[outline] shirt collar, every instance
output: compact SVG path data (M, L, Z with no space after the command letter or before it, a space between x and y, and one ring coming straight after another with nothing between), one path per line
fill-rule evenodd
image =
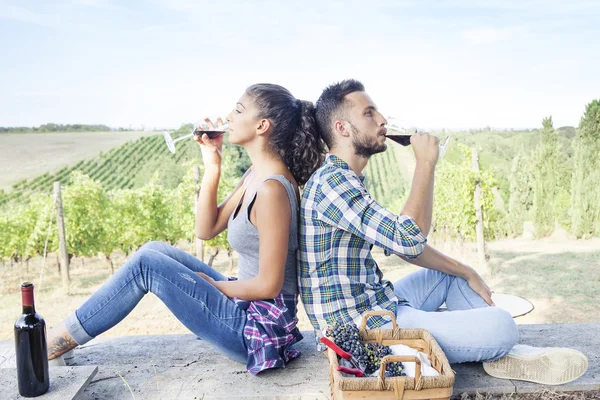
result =
M340 158L332 154L328 154L326 158L325 162L333 165L340 168L351 171L353 174L354 172L346 162ZM361 173L359 177L360 181L364 183L365 177L365 175Z

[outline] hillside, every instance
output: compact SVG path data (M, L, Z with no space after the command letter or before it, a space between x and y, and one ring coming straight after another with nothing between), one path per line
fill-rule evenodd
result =
M61 132L33 133L0 133L0 189L10 191L12 186L23 179L29 180L46 173L53 173L65 167L71 166L82 160L86 160L96 157L102 152L106 152L127 142L136 140L142 137L156 134L155 132L133 131L125 131L121 132L79 132L75 133Z
M101 184L106 190L117 189L135 189L145 185L158 170L158 184L168 189L175 188L181 181L190 163L201 164L201 153L196 143L192 140L185 140L177 143L177 151L174 155L167 150L162 133L149 136L143 136L91 158L73 163L53 172L46 172L28 180L23 179L13 184L10 190L0 194L0 204L25 198L30 194L36 192L51 192L54 181L60 181L65 185L69 185L69 176L74 171L80 171ZM367 185L374 198L389 207L403 197L408 187L398 165L396 157L397 145L391 144L391 150L373 157L365 173L369 177ZM226 145L226 152L236 153L229 160L243 160L240 167L249 162L241 147ZM183 127L173 134L174 138L188 133L187 127ZM87 145L81 142L82 147Z
M176 187L180 182L185 172L184 164L191 161L196 163L200 162L200 152L196 143L190 140L177 143L177 154L171 154L164 143L163 134L152 133L151 136L136 137L119 146L113 147L93 157L69 164L56 171L47 171L29 180L23 179L13 184L10 190L0 193L0 204L5 203L11 200L21 199L34 192L51 192L54 181L61 181L64 185L68 185L71 172L80 171L100 183L107 190L118 188L138 188L147 183L156 171L160 171L159 177L159 183L168 188ZM94 143L93 138L88 138L89 143L76 143L69 147L69 151L76 152L83 148L93 147ZM175 137L181 133L174 133ZM57 141L64 140L60 137Z
M479 150L481 171L485 174L484 185L485 197L493 199L493 204L486 205L487 234L491 237L501 237L508 234L506 215L510 196L510 182L513 159L519 152L528 158L540 142L539 131L485 131L450 133L452 139L445 157L439 162L436 174L436 212L447 219L439 223L462 226L461 235L468 238L474 225L470 219L474 218L472 205L473 179L469 160L462 159L467 155L464 150L476 145ZM186 186L192 164L202 164L201 153L197 144L191 139L177 143L177 154L168 152L162 133L141 137L93 157L70 164L57 171L43 173L30 180L23 179L12 186L12 190L5 192L0 191L0 214L11 214L11 203L23 205L29 203L29 196L34 193L51 193L53 182L58 181L68 188L72 172L79 171L99 184L108 196L113 189L141 189L151 181L167 191L179 187L187 173ZM364 172L367 177L366 184L373 198L392 211L399 212L406 200L412 181L415 163L412 148L400 146L390 141L386 152L373 156ZM225 143L224 162L228 167L227 185L235 185L250 163L242 148ZM571 163L569 156L572 152L571 143L574 133L572 128L558 129L561 150L567 154L566 162ZM172 135L177 138L189 132L190 126L183 126ZM512 228L518 235L520 221ZM449 133L437 132L441 139ZM81 146L93 145L92 141Z

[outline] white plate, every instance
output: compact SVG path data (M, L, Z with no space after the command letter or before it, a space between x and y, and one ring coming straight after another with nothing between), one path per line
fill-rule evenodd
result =
M492 295L492 299L497 307L505 310L509 312L513 318L519 317L529 313L534 309L534 305L531 302L524 298L519 296L494 292ZM446 305L444 303L438 311L447 311Z

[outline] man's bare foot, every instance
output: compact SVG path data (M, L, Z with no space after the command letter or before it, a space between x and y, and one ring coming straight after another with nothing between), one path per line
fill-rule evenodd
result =
M73 349L78 345L70 335L66 329L63 322L48 332L48 359L51 360L56 358Z

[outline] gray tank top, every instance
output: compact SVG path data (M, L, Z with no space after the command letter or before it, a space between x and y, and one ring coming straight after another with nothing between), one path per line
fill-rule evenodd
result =
M259 243L258 230L250 221L249 208L255 201L259 185L253 193L246 193L243 197L245 202L242 206L238 203L228 222L228 240L230 245L239 255L239 279L248 279L258 275L259 267ZM294 188L291 182L281 175L269 175L263 182L271 179L279 181L285 188L288 194L292 211L288 241L288 249L282 293L287 294L298 294L297 278L296 255L298 247L298 203Z

